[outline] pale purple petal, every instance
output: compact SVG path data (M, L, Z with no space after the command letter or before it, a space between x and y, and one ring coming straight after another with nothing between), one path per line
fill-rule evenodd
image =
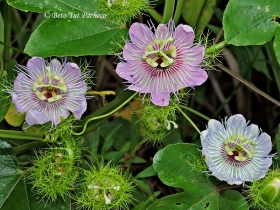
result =
M44 74L46 65L45 64L45 60L43 58L39 57L34 57L30 59L27 63L27 68L29 71L30 73L30 71L34 72L37 76L38 77L43 74Z
M69 115L69 111L65 109L64 108L63 112L57 115L55 115L55 118L53 120L54 126L57 126L62 120L66 119Z
M178 43L176 44L181 44L187 47L188 48L192 47L194 41L195 35L193 30L190 26L181 24L177 26L175 30L175 40L174 42Z
M166 39L172 35L169 33L169 31L168 27L164 24L159 24L157 28L156 29L155 34L155 38L158 39Z
M74 112L73 112L75 119L79 120L80 119L81 119L82 114L86 111L87 107L87 103L86 100L84 100L81 105L81 109Z
M139 23L133 23L130 28L129 33L130 37L132 41L133 44L134 42L140 45L147 44L153 39L153 35L150 29L145 24Z
M170 97L170 93L164 93L154 94L152 91L151 96L151 100L155 105L160 106L167 106L169 103Z
M36 110L28 110L26 114L26 118L25 119L29 126L36 124L43 124L50 121L50 119L48 119L45 115L40 112Z
M49 64L50 67L52 72L57 75L59 75L60 69L61 71L61 66L62 66L59 60L55 59L52 59Z

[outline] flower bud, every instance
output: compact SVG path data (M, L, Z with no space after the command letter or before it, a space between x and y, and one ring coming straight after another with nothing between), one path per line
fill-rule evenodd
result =
M259 209L272 210L280 209L280 172L279 168L274 170L270 170L267 174L267 176L260 180L255 180L249 187L248 185L248 189L246 192L248 195L248 199L252 201L252 206L259 208Z
M101 13L105 14L108 19L123 23L135 17L148 9L149 4L149 0L98 0L94 0L98 5L98 9Z
M275 177L268 181L266 185L261 192L261 195L262 199L268 203L271 203L279 200L280 198L280 179Z
M146 137L150 140L155 141L160 141L166 136L174 129L178 128L178 126L174 121L176 120L175 107L171 105L167 106L156 106L152 104L145 104L144 103L143 108L141 111L141 129L145 137Z
M78 204L81 208L92 209L123 209L127 208L129 204L133 202L133 197L131 193L133 189L131 185L130 176L126 174L122 174L122 171L120 167L114 167L107 165L104 166L103 163L100 163L97 168L93 167L89 170L84 170L84 176L79 185L79 192L77 196L77 200Z

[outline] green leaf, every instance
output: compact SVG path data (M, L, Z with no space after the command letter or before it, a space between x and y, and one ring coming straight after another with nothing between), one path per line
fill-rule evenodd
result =
M0 122L3 120L7 113L10 107L10 103L8 103L5 101L1 101L1 98L0 101L2 105L0 106L2 106L0 110ZM0 98L2 96L1 92L0 94Z
M154 176L156 175L156 173L152 165L146 168L135 176L135 178L144 178Z
M75 56L88 55L95 55L112 54L119 46L111 44L122 40L122 37L127 37L128 30L117 23L104 19L95 17L98 12L97 2L90 0L85 0L81 1L75 0L55 0L41 1L33 0L29 1L23 0L15 1L9 0L8 3L14 7L24 11L31 11L40 13L45 12L44 16L47 18L32 34L29 39L24 50L28 55L33 56L49 57L52 56L66 56L71 55Z
M99 126L94 133L87 135L84 136L85 140L89 142L91 152L94 154L97 154L99 142L100 140L100 132L101 128Z
M138 164L142 163L146 163L147 161L144 159L137 156L136 156L132 158L131 159L131 163Z
M113 144L113 139L114 141L113 137L115 133L119 130L122 125L121 123L120 125L119 125L112 130L108 134L105 139L104 144L102 148L101 153L102 154L106 153Z
M239 192L232 190L222 191L219 196L214 191L203 198L200 197L198 192L199 190L198 188L197 191L193 191L192 194L187 192L179 193L168 196L158 200L151 205L147 210L170 210L168 209L177 210L199 210L203 209L208 210L223 210L227 209L234 210L248 210L248 205L245 199Z
M21 171L18 167L15 156L12 152L12 148L9 144L4 141L0 140L0 181L1 179L0 188L0 208L3 209L37 210L38 209L43 210L47 210L51 209L54 210L67 209L71 210L71 201L70 197L66 198L65 201L60 197L55 203L46 203L46 201L42 200L36 196L35 197L31 191L31 185L26 183L25 177L26 175L26 171Z
M109 152L103 155L103 157L106 161L107 160L111 161L112 164L117 164L122 157L123 155L124 154L119 151L112 151L110 152Z
M28 41L24 50L28 55L33 56L49 57L52 56L66 56L70 55L74 56L91 55L95 55L112 54L116 49L116 45L112 45L112 42L127 34L127 28L122 28L118 25L102 19L93 18L91 19L87 18L69 19L58 19L50 18L45 21L33 32Z
M270 80L272 80L272 78L269 70L267 66L267 60L263 52L264 51L260 51L257 56L257 59L253 66L257 71L261 72ZM258 47L256 46L251 46L254 47Z
M177 144L169 145L163 149L156 153L153 164L154 168L162 182L169 186L184 188L185 192L171 195L158 200L149 207L148 210L154 210L159 209L163 210L167 209L178 210L184 210L189 209L198 210L202 209L217 210L231 209L232 210L248 209L248 205L244 197L238 191L230 191L230 193L223 192L219 192L218 188L215 187L206 176L206 175L197 169L199 166L199 161L202 160L198 145L181 143ZM233 194L233 199L229 201L229 194Z
M205 26L207 25L211 18L213 14L213 6L215 6L216 2L216 0L199 0L201 1L193 0L186 0L183 6L182 12L182 16L185 21L192 27L195 28L196 32L201 33Z
M0 41L3 42L4 42L4 23L1 12L0 13ZM2 58L2 55L4 47L1 43L0 45L0 55ZM1 69L0 71L1 73Z
M165 146L170 144L179 143L183 143L183 142L180 131L179 129L173 129L168 135L163 138L163 140L162 140Z
M15 74L16 71L14 70L15 66L18 63L14 60L10 60L8 63L5 75L1 77L0 78L0 85L2 89L1 91L0 89L0 100L1 104L0 115L0 122L3 120L7 113L11 105L11 99L10 94L7 93L5 89L10 87L10 84L13 84L13 82ZM1 20L0 22L0 28L1 26ZM0 54L1 56L1 52L0 50ZM1 71L0 69L0 73L1 75Z
M280 64L280 27L278 26L275 33L274 43L273 44L276 57L279 64Z
M60 0L49 0L45 1L29 0L20 0L16 1L12 0L7 0L7 3L11 6L23 11L27 12L28 11L41 13L46 12L53 11L65 13L63 12L68 11L76 11L78 8L78 1L77 1L73 0L69 1L70 5L66 1ZM80 4L87 3L88 3L89 8L93 3L93 1L86 0L82 1L79 1ZM76 2L76 6L70 4L73 3Z
M138 179L134 181L140 188L141 190L141 188L145 190L143 191L145 191L150 195L152 195L152 192L149 186L145 181Z
M273 20L275 17L280 15L279 6L279 0L252 0L248 1L240 0L230 0L225 10L223 19L224 33L226 43L231 44L238 46L247 45L261 45L269 41L274 36L276 28L279 26L279 23Z

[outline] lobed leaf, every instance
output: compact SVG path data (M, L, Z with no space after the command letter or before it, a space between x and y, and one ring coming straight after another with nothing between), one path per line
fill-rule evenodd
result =
M201 159L201 154L198 145L182 143L169 145L155 154L153 166L155 170L162 182L169 186L179 187L185 190L185 192L170 195L158 200L149 207L148 210L164 209L181 210L191 209L194 210L206 209L211 210L235 209L242 210L248 209L248 205L244 197L238 191L225 191L219 192L218 188L215 187L205 174L198 170L199 166L199 162Z

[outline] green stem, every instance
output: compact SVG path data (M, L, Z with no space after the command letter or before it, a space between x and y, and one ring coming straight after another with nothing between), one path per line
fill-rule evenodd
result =
M217 50L221 50L222 49L227 45L225 41L221 41L223 42L215 43L217 44L213 45L210 47L206 49L206 54L205 52L206 55L216 52Z
M175 4L175 0L165 0L165 4L164 11L163 19L162 23L166 24L167 23L168 23L171 18L172 18L174 10Z
M8 63L10 60L10 48L7 46L11 46L11 24L12 12L12 8L8 5L6 1L4 1L4 10L3 8L4 14L4 18L3 16L4 22L4 40L5 46L4 44L3 59L3 66L6 71L8 64ZM9 75L9 72L8 73Z
M138 93L139 92L134 92L131 96L124 101L114 109L111 111L105 114L99 116L93 117L87 120L85 123L82 131L77 133L73 131L72 132L73 135L80 135L84 134L84 133L86 130L88 123L92 121L104 118L109 116L113 114L123 107L125 105L135 97Z
M182 112L184 111L178 106L176 106L177 110L181 112L181 113L188 121L195 129L200 135L201 132L191 119L184 113L186 112Z
M150 7L149 8L148 10L147 10L150 15L155 19L157 23L162 23L163 22L163 18L162 15L157 12L154 8Z
M277 62L277 58L276 58L274 50L272 44L272 42L269 42L265 44L265 49L267 53L269 61L277 63L278 64L276 64L278 68L279 66L279 64ZM276 65L271 64L272 71L278 88L279 94L280 92L280 74L279 69L274 66Z
M183 5L185 1L186 0L177 0L177 4L174 17L174 22L176 26L180 18L182 10Z
M31 140L44 141L45 137L41 134L32 134L20 131L3 130L0 130L0 138L7 138L20 139Z
M95 159L96 163L100 164L98 163L100 163L95 154L88 149L83 149L88 153Z
M1 41L0 40L0 44L4 46L5 47L9 48L17 52L19 52L23 54L27 54L25 53L21 50L11 46Z
M22 145L15 147L13 147L13 149L14 153L18 154L26 151L27 150L36 148L41 147L46 145L46 142L36 141L37 142L32 142Z
M187 110L200 117L208 121L210 120L210 118L195 110L189 107L181 105L178 106L180 107Z

